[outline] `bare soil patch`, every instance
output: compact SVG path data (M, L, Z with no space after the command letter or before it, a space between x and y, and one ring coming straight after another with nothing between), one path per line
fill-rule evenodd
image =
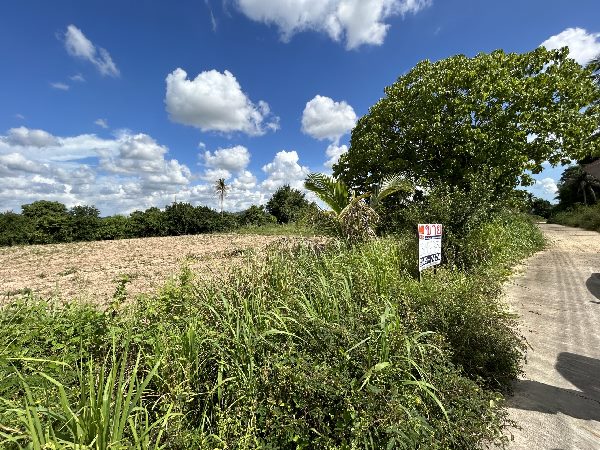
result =
M292 241L302 241L302 238L292 237L229 234L225 235L201 235L134 239L0 248L0 304L11 298L30 292L43 297L55 297L61 300L80 300L102 305L108 304L112 298L120 277L127 275L131 281L127 285L127 291L131 298L137 294L154 292L170 278L178 274L183 266L188 266L201 279L224 277L231 269L249 257L257 257L268 245L285 246Z

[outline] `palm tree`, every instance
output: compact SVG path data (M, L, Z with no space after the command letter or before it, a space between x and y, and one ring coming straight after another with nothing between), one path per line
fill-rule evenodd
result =
M228 184L227 186L224 178L219 178L215 183L214 188L215 186L215 191L217 194L220 200L221 210L221 215L223 215L223 205L224 199L229 189L229 188Z
M576 199L582 193L584 205L588 205L588 194L591 196L592 204L597 202L597 193L600 189L600 180L583 170L581 166L568 167L563 173L558 188L559 188L558 195L562 204L563 200L569 200L565 197L570 196Z
M379 216L373 208L384 198L397 192L413 192L412 184L402 177L398 175L385 178L374 190L358 196L352 191L347 186L343 181L321 173L310 173L304 183L305 188L313 192L326 204L331 208L340 234L351 244L365 240L375 236L374 225L379 221ZM368 197L370 201L369 205L365 202Z

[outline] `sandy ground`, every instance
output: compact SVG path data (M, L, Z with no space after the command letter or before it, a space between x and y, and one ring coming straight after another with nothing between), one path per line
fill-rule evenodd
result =
M123 240L0 248L0 304L10 298L28 291L47 297L53 296L65 300L90 301L104 306L109 303L115 291L118 278L126 274L131 280L126 287L130 297L140 293L151 293L164 284L170 277L179 273L184 264L202 277L222 277L232 267L242 262L246 256L259 252L269 244L283 245L293 239L279 236L232 235L203 235L134 239Z
M531 257L508 288L508 299L511 305L521 316L522 331L530 345L524 378L516 383L514 396L509 398L510 414L522 430L511 430L515 438L509 449L564 449L591 450L600 449L600 233L542 223L541 227L550 242L550 248Z

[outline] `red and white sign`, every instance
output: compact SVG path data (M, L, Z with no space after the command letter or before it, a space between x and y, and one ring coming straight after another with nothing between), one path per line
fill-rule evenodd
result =
M442 224L418 224L419 248L419 272L426 268L434 266L441 263L442 239Z

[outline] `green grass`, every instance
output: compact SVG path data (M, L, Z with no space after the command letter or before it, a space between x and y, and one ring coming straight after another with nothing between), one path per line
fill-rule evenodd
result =
M555 214L549 219L548 223L554 223L568 226L577 227L600 232L600 202L597 205L587 206L580 205L570 210Z
M290 236L288 235L311 237L316 235L316 231L310 227L294 222L295 223L281 224L275 223L257 226L244 226L240 227L235 230L236 234L267 235L284 236Z
M158 444L173 449L325 448L330 449L374 448L479 448L486 443L507 441L502 433L508 422L502 394L521 370L524 345L515 328L515 319L499 300L502 285L513 264L544 245L538 229L524 217L502 216L469 235L463 250L467 259L478 262L467 271L447 267L425 273L422 283L415 278L416 240L413 234L373 241L350 248L331 242L327 247L303 244L287 250L272 250L264 260L249 259L224 283L200 282L187 269L154 296L140 297L135 304L103 313L81 305L56 306L32 299L7 306L0 319L0 393L5 408L0 407L0 432L13 437L3 443L9 449L35 441L37 435L54 442L53 430L64 429L65 422L89 421L92 399L112 411L122 411L126 402L129 413L104 414L121 418L118 431L102 441L136 449ZM61 442L79 443L79 433L62 433ZM106 429L106 419L98 419L96 429ZM132 385L136 396L126 397ZM99 391L111 393L99 399Z

